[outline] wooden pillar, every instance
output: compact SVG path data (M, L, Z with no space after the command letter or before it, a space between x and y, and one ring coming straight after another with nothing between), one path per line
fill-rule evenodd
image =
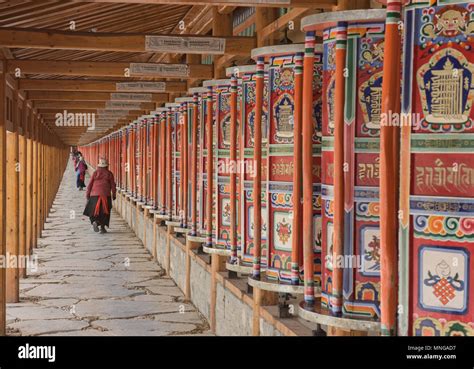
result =
M33 172L32 181L32 216L33 228L32 232L33 244L34 249L37 245L37 238L39 237L38 226L38 178L39 156L39 120L37 115L35 115L33 125L33 155L32 168Z
M221 14L218 10L218 6L213 6L212 11L212 36L232 36L233 32L232 13L226 14ZM221 65L218 60L223 57L222 56L218 59L214 57L214 67L215 65L214 74L214 79L222 78L226 78L225 71L225 65Z
M42 215L43 209L42 205L43 191L43 182L44 174L43 167L44 145L43 141L44 137L44 128L42 124L38 124L38 151L37 174L37 215L36 213L37 219L37 237L40 238L42 234Z
M34 116L32 108L29 105L28 110L26 135L27 133L26 152L26 221L26 255L30 255L32 251L33 238L33 213L32 208L33 185L32 187L33 179L33 147L32 132Z
M396 335L397 294L397 264L398 260L397 249L398 213L399 154L399 148L400 130L399 126L390 124L380 126L380 221L381 253L381 327L382 335ZM400 76L401 68L400 61L402 45L399 27L401 8L401 0L389 0L387 4L387 11L385 41L385 53L383 74L381 114L387 116L399 115L401 111L400 100Z
M261 188L262 166L262 134L261 123L263 111L264 68L264 58L260 56L257 60L256 79L256 95L255 106L254 139L254 168L255 176L253 182L254 225L254 254L252 276L255 279L260 279L261 257L261 202Z
M5 260L6 252L6 187L6 114L6 98L5 93L6 87L5 78L6 64L4 60L0 60L0 256ZM3 336L6 334L6 268L0 268L0 335Z
M254 287L253 290L253 313L252 336L260 336L260 308L263 306L276 305L278 302L278 294L274 292L262 290L262 289Z
M337 0L337 5L335 10L341 11L342 10L365 9L369 9L371 7L370 4L370 0Z
M26 167L26 130L24 124L24 119L25 109L22 109L22 113L19 119L21 120L18 133L18 159L19 157L18 166L19 185L18 192L18 214L19 218L18 225L18 233L19 253L20 257L27 255L26 246L26 176L27 172ZM19 265L20 278L26 277L26 269L21 265ZM27 104L23 104L24 107Z
M277 33L274 33L267 38L264 38L261 33L263 29L278 18L278 9L276 8L256 7L255 14L255 18L257 41L257 47L261 47L265 46L274 45L276 42Z
M201 64L201 58L202 58L200 54L187 54L186 57L186 63L191 64ZM194 86L197 80L195 79L188 79L187 81L187 85L188 89Z
M49 168L50 164L49 157L49 133L45 127L44 132L45 136L44 137L43 154L43 158L42 162L43 168L41 172L43 184L42 207L41 229L44 230L46 220L48 213L47 208L48 210L48 198L50 178L49 173L50 173Z
M211 290L210 295L211 293L210 314L210 328L212 333L216 333L216 315L217 293L217 274L222 271L226 270L225 266L226 264L226 257L216 254L211 254Z
M19 199L19 179L18 164L19 160L18 153L18 135L16 100L16 91L14 91L13 116L13 121L8 121L7 144L7 154L6 158L7 170L7 180L6 187L8 215L6 221L7 232L6 235L6 243L7 259L14 257L18 257L19 253ZM13 265L9 265L6 272L7 276L6 297L8 303L19 302L19 269Z
M18 240L19 244L19 255L22 260L27 254L26 233L27 235L26 227L27 215L26 211L27 177L27 165L26 130L24 117L26 113L26 105L24 100L21 100L19 107L19 115L18 119L19 127L18 133L19 157L18 169L19 179L19 219L18 224L19 232L19 236ZM26 277L26 268L20 264L19 269L20 278Z

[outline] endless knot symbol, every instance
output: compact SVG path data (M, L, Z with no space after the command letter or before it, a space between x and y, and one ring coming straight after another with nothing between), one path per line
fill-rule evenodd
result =
M445 305L456 296L454 292L455 290L449 282L444 278L443 278L433 286L434 292L433 290L434 295L438 298L443 305Z

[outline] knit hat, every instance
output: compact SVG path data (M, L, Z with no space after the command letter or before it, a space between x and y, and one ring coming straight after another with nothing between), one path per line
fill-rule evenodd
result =
M108 163L106 159L104 158L99 158L98 168L99 167L108 167Z

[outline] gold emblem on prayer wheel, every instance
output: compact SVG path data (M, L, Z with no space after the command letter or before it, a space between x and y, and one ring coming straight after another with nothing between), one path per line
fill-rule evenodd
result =
M453 130L458 131L462 130L464 124L468 123L471 110L474 98L474 83L473 79L474 71L474 64L470 63L462 53L452 48L447 48L432 56L428 62L420 67L417 73L417 81L422 103L423 112L425 117L425 125L430 126L434 130L450 131Z

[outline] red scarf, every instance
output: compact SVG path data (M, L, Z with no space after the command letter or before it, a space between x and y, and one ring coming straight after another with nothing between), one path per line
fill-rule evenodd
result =
M98 217L100 213L100 205L103 204L103 209L105 214L108 215L109 213L109 211L107 201L107 197L105 196L99 196L98 199L94 212L94 217Z

